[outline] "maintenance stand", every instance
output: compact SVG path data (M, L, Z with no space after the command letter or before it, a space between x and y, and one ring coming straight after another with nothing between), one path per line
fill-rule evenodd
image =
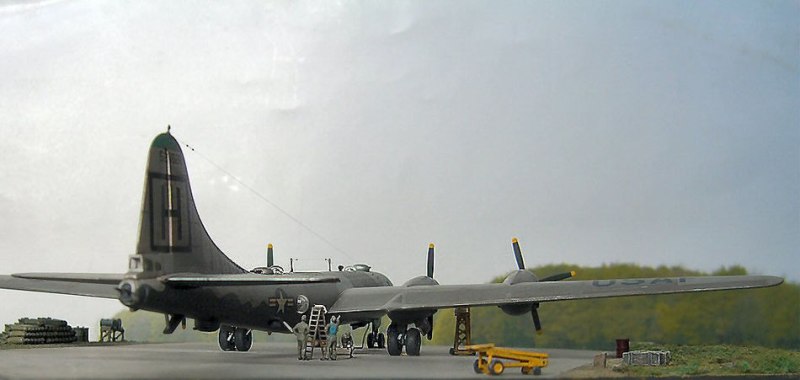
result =
M458 307L454 309L455 317L455 330L453 347L449 351L451 355L474 355L474 352L465 348L471 344L471 332L470 307Z
M122 326L122 319L101 319L100 324L100 331L99 342L112 342L123 341L125 340L124 335L125 330Z

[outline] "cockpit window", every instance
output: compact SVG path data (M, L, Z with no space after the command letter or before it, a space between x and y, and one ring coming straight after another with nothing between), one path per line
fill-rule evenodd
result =
M129 271L132 272L142 272L143 270L141 263L142 259L143 258L139 255L133 255L129 257Z
M345 267L343 270L346 271L355 272L353 271L369 272L371 268L371 266L364 264L356 264L354 265Z

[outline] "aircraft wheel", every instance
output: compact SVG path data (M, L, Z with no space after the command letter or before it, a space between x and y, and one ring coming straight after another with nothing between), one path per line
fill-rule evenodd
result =
M380 348L385 348L385 343L386 343L385 339L385 335L382 333L378 333L377 340L377 347Z
M420 354L421 338L420 331L415 328L408 328L406 335L406 353L410 356L419 356Z
M532 372L532 368L528 367L521 367L521 373L527 375L531 373Z
M224 351L231 351L235 350L235 346L233 334L234 328L230 326L221 325L219 329L219 334L218 341L220 349Z
M482 373L482 369L480 367L482 363L481 359L476 359L473 364L473 368L474 372L479 374ZM485 364L484 362L483 364Z
M541 375L542 371L541 367L535 367L533 370L533 374L539 376L537 375Z
M237 351L247 351L251 348L253 339L251 330L243 328L236 328L234 332L234 340Z
M370 331L367 335L367 347L370 348L374 348L375 344L374 334L371 332Z
M504 370L504 366L502 362L496 359L493 359L489 364L489 370L490 374L494 375L498 375L502 374Z
M402 347L399 341L399 335L396 329L390 327L387 331L387 339L386 346L388 353L392 356L397 356L401 355L402 351Z

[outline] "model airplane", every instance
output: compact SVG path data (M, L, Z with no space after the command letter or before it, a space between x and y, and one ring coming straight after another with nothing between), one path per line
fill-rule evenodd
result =
M219 345L222 350L248 351L252 344L252 330L287 333L286 324L293 325L314 305L325 305L329 314L340 316L341 322L350 324L355 328L372 325L368 337L369 346L386 347L390 355L400 355L405 347L407 355L419 355L422 334L430 339L433 331L433 314L440 309L474 306L497 306L512 316L530 312L536 330L542 330L537 308L541 302L609 297L753 288L774 286L783 282L783 278L768 276L720 276L673 278L642 278L615 280L557 282L570 277L575 273L563 273L539 279L525 268L518 241L512 243L519 269L498 284L440 285L433 277L433 244L429 249L427 274L412 279L397 287L384 275L363 264L326 272L288 273L273 265L270 251L267 267L249 271L232 262L212 241L202 223L196 209L182 152L178 143L169 132L156 136L150 148L146 173L138 245L135 254L130 256L126 274L44 273L24 273L0 276L0 288L117 299L132 310L140 309L166 314L165 334L171 333L188 318L194 319L194 329L206 332L219 331ZM385 314L392 320L385 335L378 332L379 321Z

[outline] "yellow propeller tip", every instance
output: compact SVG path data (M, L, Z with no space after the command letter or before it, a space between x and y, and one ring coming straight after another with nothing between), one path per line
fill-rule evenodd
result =
M515 237L513 238L512 239L512 243L518 243L518 239Z
M429 248L434 248L434 244L432 243L430 243L429 246Z
M571 271L570 273L572 277L576 276L576 271Z
M274 247L273 246L270 242L267 247L268 248L270 249Z

